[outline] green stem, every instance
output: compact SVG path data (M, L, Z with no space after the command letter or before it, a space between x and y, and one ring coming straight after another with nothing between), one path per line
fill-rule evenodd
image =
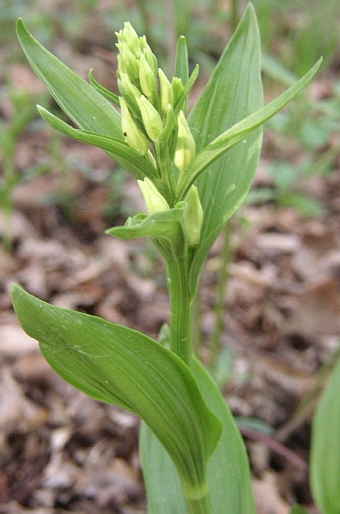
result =
M211 512L211 506L210 497L211 496L207 495L199 499L194 500L190 500L186 499L187 510L188 514L210 514Z
M170 304L170 348L176 354L190 367L193 353L192 334L192 327L193 313L195 306L195 299L191 297L189 283L189 267L190 257L183 255L184 256L167 260L167 279ZM195 490L195 494L191 494L186 491L184 486L183 490L187 508L187 514L211 514L210 496L206 486L203 490Z
M188 261L185 257L167 261L167 280L170 303L170 348L176 354L190 367L193 349L192 348L192 315L194 302L189 293L188 266Z

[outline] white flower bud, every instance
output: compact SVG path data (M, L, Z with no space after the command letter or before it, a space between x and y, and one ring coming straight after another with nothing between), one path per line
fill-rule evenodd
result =
M184 211L184 219L186 230L187 235L187 239L189 247L194 247L199 243L200 239L204 213L203 214L203 210L198 193L197 186L192 185L187 195L186 199L187 205Z
M145 202L148 214L151 214L155 212L160 212L168 210L169 206L165 199L157 189L154 184L149 178L145 177L143 181L141 180L137 180L139 186L143 195Z
M176 147L175 151L174 162L178 169L182 172L186 171L195 155L195 142L193 137L188 126L187 121L182 111L180 111L178 118L178 134Z
M139 106L143 122L144 127L149 137L152 141L157 142L162 132L163 128L163 123L161 118L157 110L153 106L147 99L143 94L137 101Z
M130 113L127 105L125 100L121 96L120 98L121 112L122 128L126 143L133 149L137 152L142 156L145 156L148 152L148 141L145 135L141 131L138 127L136 123Z

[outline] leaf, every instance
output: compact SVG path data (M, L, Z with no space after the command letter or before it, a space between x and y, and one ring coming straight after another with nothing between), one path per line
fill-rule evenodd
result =
M128 219L124 226L114 227L106 231L106 233L123 240L139 237L150 237L155 240L157 245L162 253L169 259L173 260L181 256L187 247L185 240L185 235L183 215L183 211L185 206L185 202L179 202L176 207L162 212L156 212L150 215L140 214Z
M188 55L186 39L183 35L178 38L176 49L175 62L174 76L180 78L184 86L187 83L189 75L189 68Z
M192 369L200 388L203 397L211 409L223 423L223 432L214 452L208 463L208 483L212 506L211 514L233 513L238 514L251 514L255 511L252 493L248 460L244 444L227 405L219 390L208 373L197 359L193 359ZM140 436L140 454L148 501L147 510L148 514L183 514L185 502L180 489L180 482L174 466L171 460L147 426L142 424Z
M310 463L310 484L313 497L318 507L323 514L340 514L340 403L340 358L335 369L334 369L319 401L313 418Z
M196 149L199 155L203 148L222 133L262 106L262 88L260 72L260 44L257 23L253 8L249 6L237 29L224 51L210 79L188 117L188 121L196 141ZM203 262L224 221L236 208L250 186L257 164L261 143L261 130L257 130L249 136L245 142L240 143L210 165L196 181L204 212L204 221L201 242L198 246L191 269L193 290L197 285L197 278ZM186 184L182 184L182 189L186 188Z
M192 182L213 162L230 148L244 139L249 134L259 127L278 112L306 86L314 76L321 64L321 58L306 75L305 75L296 83L274 100L261 109L239 122L225 132L221 134L204 148L196 157L184 175L182 180L177 188L185 193L189 188Z
M37 75L46 86L53 97L63 110L74 122L79 128L99 133L123 140L123 136L121 128L120 116L114 107L99 93L89 84L74 73L58 59L48 51L30 34L20 18L17 22L17 31L18 37L24 52L32 68Z
M195 379L189 368L176 355L146 336L131 329L107 322L97 317L52 306L27 293L17 285L12 285L12 297L15 310L21 325L28 334L39 341L41 352L54 370L67 381L93 398L104 402L116 404L133 412L142 417L164 446L173 460L186 490L198 493L204 492L206 462L214 449L221 433L221 423L206 405L200 393Z
M92 68L89 72L88 77L90 84L105 98L111 102L118 107L120 107L120 103L119 96L115 94L106 88L97 81L96 80L93 75L93 71Z
M104 150L114 159L137 179L143 179L145 175L150 178L154 177L156 171L151 162L147 157L143 158L120 139L115 139L106 135L76 129L67 124L39 105L38 110L43 119L55 129L76 140L99 147Z
M311 79L320 65L320 61L297 83L268 105L262 108L262 94L259 32L253 6L250 3L237 29L223 53L209 81L189 116L189 123L195 138L198 153L183 177L178 189L179 196L184 195L195 177L204 212L204 220L201 241L197 248L191 267L191 289L195 290L200 269L212 245L223 225L243 201L250 187L257 165L262 139L261 125L272 116L299 92Z

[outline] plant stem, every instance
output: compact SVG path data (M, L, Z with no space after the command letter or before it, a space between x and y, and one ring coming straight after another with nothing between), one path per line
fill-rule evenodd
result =
M190 366L193 349L192 348L192 317L194 302L190 295L188 275L188 261L185 257L173 260L167 260L167 280L170 303L170 348L176 354L189 366Z
M187 507L188 514L210 514L211 512L211 506L210 497L211 496L207 495L199 499L194 500L190 500L186 499Z

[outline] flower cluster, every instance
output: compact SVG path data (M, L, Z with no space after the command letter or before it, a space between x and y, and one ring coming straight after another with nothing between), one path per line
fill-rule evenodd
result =
M176 204L175 187L178 178L187 170L195 156L195 142L184 113L188 93L179 77L174 77L169 81L162 69L158 67L157 59L151 50L144 36L139 37L129 22L125 22L123 29L116 34L118 41L117 46L119 51L117 75L121 109L122 129L126 143L142 157L150 158L155 170L155 181L146 178L139 182L149 214L165 210ZM196 186L192 185L185 199L187 206L184 216L189 246L195 246L199 241L203 218L203 213ZM160 191L160 184L165 186Z

